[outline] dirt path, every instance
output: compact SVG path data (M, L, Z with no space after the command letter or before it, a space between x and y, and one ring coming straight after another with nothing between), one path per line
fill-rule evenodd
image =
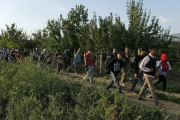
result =
M152 108L156 108L156 106L153 100L154 99L146 98L145 97L146 101L143 101L137 100L138 95L136 94L132 94L127 90L130 90L131 84L127 84L126 87L124 87L122 88L124 93L127 97L129 102L131 103L135 103L138 104L136 103ZM164 105L160 107L163 108L168 113L175 117L177 120L180 113L180 105L169 101L158 100ZM60 76L64 78L70 77L74 80L82 80L82 77L84 77L80 75L76 75L72 73L71 74L67 73L64 73L65 76ZM96 77L94 78L96 82L104 83L108 84L109 81L104 79L105 78L98 78ZM136 89L140 89L140 86L138 85L137 84ZM112 92L116 90L117 89L113 88L111 90ZM180 96L180 94L175 95L179 98ZM160 92L161 94L161 91L157 91L155 92ZM174 92L173 94L175 94Z
M161 108L165 109L167 113L169 113L175 117L178 117L176 116L180 115L180 105L172 102L166 101L159 100L161 101L159 102L163 104L163 106ZM154 99L146 98L146 101L141 101L137 100L137 95L131 94L129 92L125 91L122 92L124 92L127 97L128 95L128 101L132 103L138 103L145 106L153 108L156 108L156 106L153 100Z

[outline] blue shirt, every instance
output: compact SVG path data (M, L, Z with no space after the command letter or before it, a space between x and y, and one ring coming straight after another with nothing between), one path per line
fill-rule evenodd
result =
M81 55L78 53L76 53L73 63L80 63L81 61Z

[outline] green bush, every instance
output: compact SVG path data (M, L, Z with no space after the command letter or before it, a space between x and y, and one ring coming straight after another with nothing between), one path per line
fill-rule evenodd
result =
M133 120L131 119L164 120L173 119L165 113L165 111L159 108L153 110L139 105L131 104L127 103L127 98L116 93L108 94L110 93L105 92L103 86L91 86L84 84L80 82L75 82L69 79L65 80L61 78L61 75L54 74L47 66L44 70L31 62L26 62L26 61L22 63L17 62L17 63L10 64L5 62L0 62L0 89L1 87L0 96L0 119L7 119L14 120L12 119L24 120L33 119L31 120L47 119L51 120L56 119L66 119L71 120L78 119L82 120L87 119L92 119L96 120L105 119L109 120L120 119Z

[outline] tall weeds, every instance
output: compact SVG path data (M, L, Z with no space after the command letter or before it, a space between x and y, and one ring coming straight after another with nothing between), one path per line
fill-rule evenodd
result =
M141 119L152 120L166 120L173 119L162 110L158 108L153 110L139 105L133 105L128 103L126 98L116 93L109 94L104 91L104 88L95 86L91 86L83 85L82 83L63 79L52 72L52 70L50 67L46 67L43 69L35 64L31 61L25 62L27 61L10 64L2 61L0 63L0 119L4 119L13 120L17 119L22 120L26 120L30 119L35 120L43 119L47 120L62 119L73 120L78 119L83 120L87 119L100 120L104 119L111 120L121 119L126 120L131 120L135 119L139 120Z

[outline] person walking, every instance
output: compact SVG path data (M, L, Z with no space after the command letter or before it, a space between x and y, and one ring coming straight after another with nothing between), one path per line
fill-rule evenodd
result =
M8 60L10 64L11 63L14 61L12 54L12 52L10 52L8 56Z
M160 106L163 104L159 103L159 101L157 97L155 92L155 88L153 83L154 75L155 77L156 67L156 56L155 58L156 52L156 48L155 46L151 46L149 51L150 51L149 55L146 56L141 63L139 67L140 67L140 68L144 73L145 81L142 88L141 89L138 96L138 100L145 100L142 97L142 96L144 92L147 88L148 86L150 90L150 91L156 105L156 106Z
M59 49L56 53L55 60L56 58L56 63L58 71L59 73L62 66L62 55Z
M75 56L73 63L75 70L75 74L79 73L79 65L81 61L81 49L79 48Z
M71 60L70 62L71 57L70 53L70 49L66 49L63 54L64 56L64 60L65 66L64 71L66 71L68 65L69 69L68 67L70 73L71 71L71 63L70 65Z
M41 53L41 59L40 57L41 62L45 63L47 59L48 52L47 49L44 48Z
M111 88L114 83L115 83L115 84L118 89L120 94L123 95L123 93L119 84L119 81L117 79L118 74L119 74L122 67L123 62L121 58L123 56L119 53L117 53L117 57L115 57L109 61L108 65L107 65L110 71L109 80L110 78L110 84L106 87L108 88L106 88L108 92L110 92L109 89L110 88Z
M19 49L16 49L15 54L15 58L16 60L20 60L21 58L21 53Z
M159 80L153 85L155 86L161 83L162 81L163 83L163 91L166 92L166 72L167 74L168 70L171 70L171 67L169 61L167 61L167 54L161 54L161 60L157 63L156 67L158 70L158 74Z
M51 53L50 52L47 56L47 61L46 61L48 66L51 66L53 59L53 54Z
M28 48L24 48L24 55L23 53L24 58L26 58L30 56L30 52Z
M114 48L113 50L108 56L112 57L110 58L113 59L115 57L117 57L117 49Z
M135 88L138 82L138 80L141 86L142 87L144 83L143 78L142 80L143 76L143 71L139 69L139 66L142 61L144 57L147 53L146 50L147 52L147 48L146 47L142 47L141 50L140 55L136 56L134 60L134 71L135 69L134 79L133 83L131 87L130 93L137 94L135 92ZM145 90L144 93L146 96L147 97L151 97L151 95L149 94L147 90Z
M15 52L16 52L14 48L11 49L11 54L14 60L16 59L15 56Z
M93 59L92 54L90 48L87 52L87 53L84 54L84 59L85 65L84 65L87 69L87 73L85 77L82 79L85 80L89 75L90 73L90 84L93 84L93 73L94 75L93 70L93 64L95 61Z
M6 49L6 48L7 47L3 48L2 55L3 60L9 61L8 60L8 53Z
M38 62L39 58L41 58L41 54L38 48L37 47L33 53L33 61Z
M122 57L123 57L123 66L121 70L122 71L122 75L120 83L122 86L125 86L125 81L127 77L127 73L131 82L131 78L129 72L128 74L128 70L130 67L130 57L131 57L129 52L129 48L127 47L125 47L125 52Z

